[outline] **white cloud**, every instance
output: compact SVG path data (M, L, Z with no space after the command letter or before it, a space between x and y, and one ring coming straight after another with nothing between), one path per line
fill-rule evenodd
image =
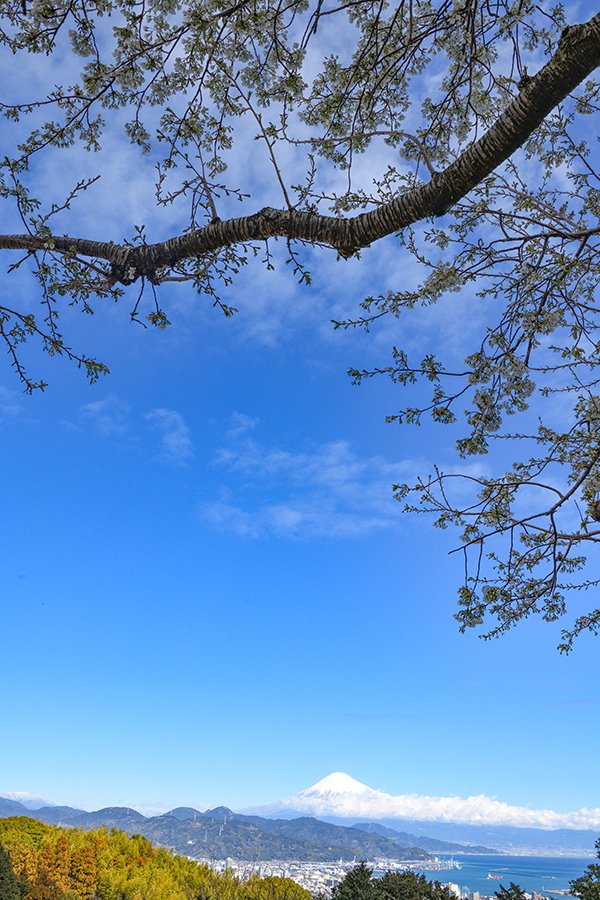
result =
M77 422L64 422L65 426L79 430L89 430L104 438L122 438L126 436L132 446L137 446L143 435L143 426L140 415L132 412L130 405L115 395L110 395L103 399L86 404L79 408ZM161 407L149 410L142 418L160 435L160 447L155 459L171 464L182 465L188 462L194 455L190 430L180 412L168 408ZM2 396L0 393L0 415Z
M257 425L259 420L239 412L235 412L231 415L230 424L225 436L229 439L234 439L253 430Z
M292 451L262 444L234 428L226 434L230 440L216 454L214 464L224 470L231 479L217 499L203 503L200 509L201 515L214 527L252 538L270 534L289 537L344 537L360 535L397 526L401 509L392 496L392 483L414 478L417 466L413 461L390 462L378 456L359 457L345 440L327 442L305 451ZM255 428L255 421L244 417L235 419L239 427Z
M110 437L123 435L129 430L130 405L113 395L109 395L105 399L96 401L83 405L79 410L80 422L89 426L102 437Z
M432 821L466 823L477 825L509 825L521 827L554 828L576 828L583 829L600 827L600 808L590 809L585 808L569 813L558 813L551 810L538 810L512 805L484 795L475 795L462 798L457 796L441 797L408 794L395 796L383 794L379 802L359 803L360 815L367 815L371 817L399 817L411 819Z
M218 529L232 531L244 537L257 538L266 534L275 534L280 536L312 538L317 537L347 537L358 536L387 527L395 523L396 519L390 514L389 520L380 515L362 515L338 509L332 504L321 505L318 499L286 503L264 504L255 509L246 509L229 502L225 498L217 501L206 503L201 506L201 513L208 522Z
M17 398L16 392L0 386L0 418L9 419L15 418L23 414L23 405Z
M266 812L270 807L281 810L290 809L311 814L370 819L393 818L478 825L504 825L550 829L564 828L579 829L600 829L600 807L590 808L584 807L573 812L559 813L549 809L533 809L509 804L482 794L465 797L453 796L441 797L413 794L394 795L373 789L341 773L334 773L312 787L262 808Z
M158 459L177 465L185 465L193 456L193 445L189 428L181 414L174 410L166 408L155 408L147 413L145 418L153 427L162 433L160 454Z

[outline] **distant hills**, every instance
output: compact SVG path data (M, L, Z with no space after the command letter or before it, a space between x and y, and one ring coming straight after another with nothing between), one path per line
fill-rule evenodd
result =
M18 802L28 809L32 810L56 805L47 799L39 795L26 792L16 791L18 792L8 792L0 793L0 799L6 799Z
M287 797L246 811L275 818L311 815L336 824L359 822L376 826L377 833L382 833L379 826L386 826L398 834L406 835L434 853L443 848L430 844L431 840L444 841L446 851L452 845L470 845L466 852L481 852L482 845L510 854L594 856L595 841L600 834L600 807L561 814L548 810L535 810L513 806L485 797L430 797L407 794L395 796L372 788L341 772L334 772L307 788ZM591 830L596 821L598 830Z
M461 853L593 856L597 832L584 827L530 827L501 824L473 824L457 821L427 820L396 814L395 797L374 790L343 773L333 773L312 786L290 797L239 814L223 806L202 812L191 807L178 807L162 815L146 816L129 807L110 807L90 812L68 806L53 805L42 798L28 794L0 794L0 818L12 816L33 816L45 823L91 829L103 826L121 829L129 834L141 834L156 844L165 845L191 858L223 859L227 857L248 861L294 859L317 861L387 858L394 859L426 859L428 854ZM372 812L379 803L393 810L390 815ZM368 809L366 815L356 810Z
M400 825L415 831L417 840L425 847L436 852L419 833L425 831L430 838L438 838L446 842L459 842L463 845L474 844L466 852L483 852L473 846L476 841L495 848L495 852L518 855L575 856L593 857L595 841L600 837L600 831L585 829L547 829L497 825L474 825L389 819L381 819L378 823L397 829ZM341 822L342 818L334 821Z
M111 807L89 812L66 806L43 807L32 811L16 801L0 798L0 818L26 815L50 824L75 827L87 830L102 827L117 828L129 834L141 834L155 844L172 848L178 853L197 859L207 858L222 859L229 857L247 861L265 860L300 859L310 861L331 861L384 857L392 859L429 859L429 854L413 835L399 833L384 826L374 827L370 824L360 824L355 827L330 823L306 816L293 819L269 819L258 816L236 814L224 806L202 812L192 808L180 807L160 816L146 817L135 810L125 807ZM470 849L433 840L434 850Z
M474 844L470 845L446 841L421 835L417 836L404 831L400 831L377 822L356 823L353 827L367 832L380 834L400 844L409 846L417 845L433 853L467 853L491 854L497 852L491 848Z
M17 801L0 797L0 817L4 818L15 815L29 815L29 809Z

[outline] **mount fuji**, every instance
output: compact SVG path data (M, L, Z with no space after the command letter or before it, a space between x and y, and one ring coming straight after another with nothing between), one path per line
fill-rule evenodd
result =
M319 860L334 851L339 859L342 844L351 855L369 859L373 841L380 841L376 855L395 857L401 848L423 848L418 852L498 852L539 855L593 856L595 840L600 830L600 806L561 813L548 809L534 809L511 805L483 795L438 797L413 794L394 795L374 789L342 772L334 772L311 786L280 800L237 812L223 807L203 812L189 808L178 808L159 816L148 818L128 808L105 808L92 813L66 806L58 806L38 795L22 792L0 792L0 818L29 815L46 822L86 828L104 826L130 829L164 844L163 832L179 828L179 821L201 821L203 830L212 822L219 831L226 821L235 833L254 828L251 843L228 845L226 855L243 852L276 854L265 858L290 858L291 839L300 841L293 852L307 853L306 840L316 847L310 858ZM182 845L187 854L190 835L186 830Z
M373 789L342 772L333 772L310 787L283 799L255 808L251 811L261 815L283 815L308 814L316 816L335 816L340 818L371 817L367 810L380 809L390 795Z
M272 818L311 815L333 822L362 821L383 823L397 830L399 826L442 839L500 847L558 847L591 850L600 827L600 807L581 809L569 812L556 812L550 809L534 809L509 804L485 795L435 797L426 795L408 794L395 795L374 789L342 772L334 772L311 786L294 794L252 809L253 813Z

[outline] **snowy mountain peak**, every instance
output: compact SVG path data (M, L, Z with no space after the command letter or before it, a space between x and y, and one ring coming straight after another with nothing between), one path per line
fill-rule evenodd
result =
M509 804L482 794L466 796L436 796L413 794L394 795L368 786L341 772L334 772L300 792L246 811L269 817L290 817L304 815L360 820L398 819L407 822L453 823L477 826L513 826L521 828L600 830L600 807L579 809L564 814L550 809L534 809Z
M26 792L17 792L0 792L0 797L6 799L18 802L28 809L33 810L40 809L44 807L49 807L57 805L38 795Z
M373 789L342 772L333 772L313 785L297 793L279 800L245 811L267 816L310 815L315 816L368 817L371 808L378 807L390 796Z
M319 781L310 787L300 792L299 796L306 797L331 797L332 795L347 794L361 794L367 792L372 793L372 789L343 772L334 772Z

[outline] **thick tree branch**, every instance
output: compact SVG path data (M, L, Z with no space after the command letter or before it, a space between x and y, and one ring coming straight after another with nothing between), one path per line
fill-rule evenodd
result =
M434 174L428 183L415 188L372 211L350 218L335 217L286 209L265 208L249 216L213 222L198 230L159 243L133 247L67 236L55 237L28 235L0 235L0 249L41 250L50 245L56 251L107 260L111 264L114 281L129 284L142 275L154 281L157 269L172 267L184 259L203 256L226 246L280 236L331 245L345 258L376 240L423 219L441 215L492 172L526 141L549 113L600 64L600 12L587 23L565 29L553 56L537 75L531 78L483 137L472 143L446 170Z

